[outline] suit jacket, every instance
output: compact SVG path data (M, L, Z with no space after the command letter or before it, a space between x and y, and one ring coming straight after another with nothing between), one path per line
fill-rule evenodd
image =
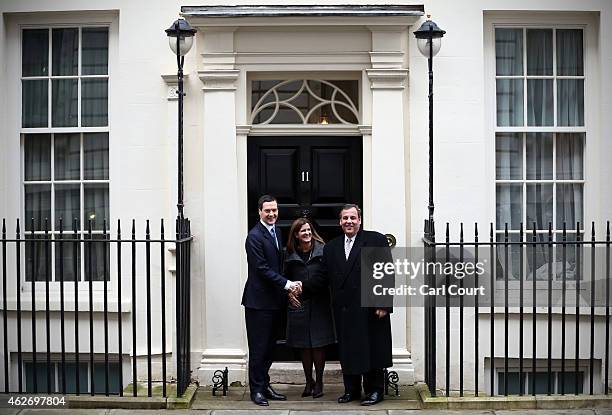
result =
M361 276L361 249L367 247L381 247L387 261L391 256L386 237L378 232L361 230L357 235L347 261L344 250L344 235L339 236L325 245L322 263L322 271L303 283L303 297L308 298L329 285L331 288L333 309L337 332L340 362L344 374L363 374L371 370L392 366L392 348L390 318L389 314L379 319L375 314L376 308L362 307L361 298L362 283ZM384 307L388 312L392 312L392 307Z
M264 310L279 310L285 308L287 299L286 291L284 290L287 280L281 273L283 258L280 230L276 227L276 234L279 248L278 250L270 231L259 221L250 231L246 239L245 246L248 265L248 276L242 296L242 305L249 308Z

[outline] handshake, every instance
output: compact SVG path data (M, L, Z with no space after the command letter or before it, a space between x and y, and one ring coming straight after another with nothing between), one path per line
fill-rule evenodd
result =
M291 283L288 290L288 294L289 302L290 302L292 306L296 307L296 308L301 306L301 302L299 301L299 297L302 293L302 282L300 281L296 281Z

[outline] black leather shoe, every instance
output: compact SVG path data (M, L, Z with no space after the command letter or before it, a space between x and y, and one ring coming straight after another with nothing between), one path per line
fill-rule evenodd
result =
M263 406L269 406L269 402L263 394L259 392L256 393L252 394L251 395L251 399L256 405Z
M370 406L378 403L382 401L383 399L383 394L379 392L372 392L372 393L368 395L361 401L361 405L364 406Z
M359 394L344 393L344 394L337 399L338 403L343 404L341 403L346 403L357 400L360 398Z
M307 381L305 386L304 390L301 395L303 397L307 397L312 395L313 393L314 381L310 380L311 381Z
M323 382L318 380L316 381L312 390L312 397L315 399L319 398L323 396L324 396L323 389Z
M265 397L270 400L275 400L284 401L288 399L285 395L278 393L272 389L272 388L269 384L268 386L264 393Z

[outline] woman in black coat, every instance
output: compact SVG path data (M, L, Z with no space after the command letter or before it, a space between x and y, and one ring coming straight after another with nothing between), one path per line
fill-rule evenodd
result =
M325 290L315 296L304 301L297 307L290 304L288 308L287 325L287 344L292 347L301 349L302 362L306 380L306 385L302 395L304 397L312 395L314 399L323 396L323 375L325 363L325 346L335 343L335 333L330 301L329 291ZM287 245L287 255L285 261L285 276L292 281L306 281L316 272L320 270L324 244L322 238L318 235L311 222L306 218L298 218L293 223L290 230ZM313 362L315 367L316 381L313 380L312 372Z

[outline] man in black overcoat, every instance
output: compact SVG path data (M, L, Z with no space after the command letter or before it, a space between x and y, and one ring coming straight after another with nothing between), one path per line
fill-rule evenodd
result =
M343 375L345 393L337 399L339 403L346 403L361 398L362 379L365 396L361 401L362 405L373 405L383 400L384 390L384 368L392 366L392 346L390 316L392 305L378 308L362 306L362 297L361 262L362 248L378 248L377 251L382 252L385 260L392 260L391 254L386 237L378 232L360 230L361 220L361 212L357 205L350 204L344 206L340 214L340 224L344 234L332 240L325 245L322 264L323 271L303 282L301 288L301 296L307 298L323 288L331 287L334 316L337 330L339 354ZM300 299L291 298L292 302Z
M278 218L278 208L276 199L269 195L263 195L258 202L258 212L261 219L250 231L246 239L245 246L248 265L248 276L243 293L242 304L245 308L245 316L249 354L249 383L251 400L256 404L262 406L269 406L268 399L275 400L286 400L286 396L275 392L270 385L269 369L272 363L272 357L275 344L275 328L282 319L282 315L286 310L287 291L295 287L296 283L288 280L281 274L282 256L282 241L279 229L275 225Z

